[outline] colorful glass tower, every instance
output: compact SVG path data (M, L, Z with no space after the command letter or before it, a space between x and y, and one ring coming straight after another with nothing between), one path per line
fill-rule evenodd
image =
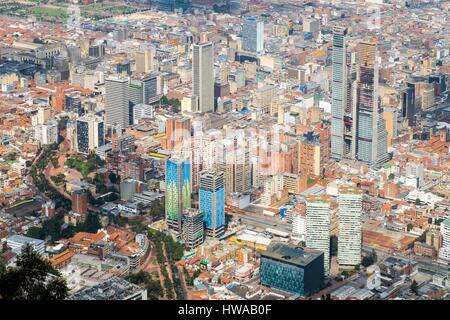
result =
M166 161L166 195L165 199L166 205L165 209L166 213L166 221L169 227L181 233L182 223L182 215L183 209L191 208L191 165L189 159L172 158Z
M199 202L200 212L203 213L204 221L207 235L214 238L220 237L225 232L225 199L224 178L224 174L221 170L217 172L213 171L202 171L200 177Z

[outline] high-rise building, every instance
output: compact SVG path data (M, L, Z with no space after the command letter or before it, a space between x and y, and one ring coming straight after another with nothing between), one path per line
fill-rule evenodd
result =
M52 218L55 215L56 211L56 205L54 201L50 200L49 200L41 205L41 214L46 217L48 218Z
M306 239L306 212L298 212L294 211L292 214L292 233L293 237L296 237L300 239L300 241L305 241Z
M447 218L447 219L441 222L442 245L442 246L439 251L439 260L440 260L445 263L450 263L450 218Z
M97 58L99 57L103 57L105 54L106 45L104 43L100 43L100 44L90 46L88 50L89 57L93 57Z
M442 245L442 235L439 229L431 229L426 232L426 244L432 247L438 252L440 249Z
M35 129L35 139L41 143L43 145L53 144L58 142L59 131L58 128L58 123L56 120L52 120L36 126Z
M398 132L398 118L399 110L396 108L385 107L383 111L383 117L386 124L387 138L387 147L389 148L393 146L394 140L397 136Z
M324 158L321 154L324 145L320 142L320 135L312 131L309 131L303 135L299 143L299 156L298 156L300 171L301 169L302 174L320 176L324 166Z
M357 45L357 65L358 69L354 95L355 95L353 113L353 135L352 157L369 164L376 167L389 159L387 151L387 136L386 125L382 113L378 92L379 80L378 65L376 55L376 42L372 41L362 42Z
M141 73L147 73L153 70L154 68L154 61L153 59L154 55L154 51L151 49L145 49L142 51L140 51L136 53L135 60L136 73L140 74Z
M130 61L126 60L116 64L116 70L117 74L127 76L131 75L131 65Z
M237 141L233 141L231 145L227 147L224 151L223 163L219 163L219 169L225 173L225 194L236 192L242 193L247 192L251 189L252 183L252 164L250 161L250 150L246 145L242 146L237 146Z
M413 127L415 124L415 85L410 83L408 83L406 88L404 88L401 92L401 112L403 119L408 121L407 122L408 126Z
M346 49L346 41L347 29L345 28L336 26L333 30L332 73L332 92L331 111L332 115L331 124L331 157L339 159L344 158L346 153L345 138L345 128L344 121L347 96L347 72Z
M308 196L306 204L306 246L311 249L319 250L324 253L324 270L325 276L329 274L330 244L330 199L325 196L321 197L315 196Z
M111 77L105 79L105 86L106 90L105 95L106 102L105 103L105 109L106 125L111 126L118 126L124 128L128 126L130 122L129 107L129 80L126 78L115 77L111 76Z
M113 31L113 40L119 42L123 42L128 39L128 29L124 28L120 28Z
M320 20L319 20L312 18L307 18L303 20L303 32L307 32L312 33L314 37L318 36L320 32Z
M151 104L156 102L160 99L162 92L162 86L161 74L156 72L145 76L141 78L131 79L129 83L129 107L128 111L129 119L129 124L134 124L136 110L136 106L144 104Z
M242 45L242 49L246 51L253 52L260 52L264 50L264 22L257 19L257 17L245 17L243 22Z
M77 94L66 94L65 97L64 109L69 112L73 112L81 116L82 115L84 110L83 111L81 100L79 95Z
M266 251L261 251L260 279L262 285L304 296L310 295L320 290L323 284L324 276L324 254L320 251L278 242L269 246Z
M133 123L134 125L139 124L140 119L152 119L154 118L154 114L155 106L146 104L136 104L138 105L134 105L132 112L133 116Z
M165 207L166 219L168 226L176 231L181 232L182 222L182 214L183 210L191 207L191 165L189 159L183 158L172 158L166 161L166 173L165 184L166 192L165 199L166 203Z
M180 116L176 116L167 119L166 124L166 138L164 148L169 151L179 151L186 148L190 146L191 128L191 121L189 118Z
M203 112L207 112L214 111L214 47L212 42L193 44L193 57L192 61L193 73L193 93L197 98L197 107L196 111Z
M203 214L206 232L207 235L214 238L220 237L225 231L225 201L224 178L224 173L217 171L203 171L200 175L199 204L199 211Z
M344 268L349 266L353 267L359 265L361 261L361 247L362 237L361 228L362 206L362 194L360 190L349 187L340 187L338 199L339 207L339 224L338 261L339 265Z
M77 152L85 154L89 154L91 151L95 151L99 147L105 145L105 136L104 123L102 119L94 115L90 114L85 115L77 120L77 125L76 129L77 133Z
M72 193L72 212L77 213L81 215L81 217L85 217L87 215L88 211L88 197L87 193L83 190L77 190Z
M183 210L182 219L182 237L184 241L186 247L191 250L196 248L204 242L204 228L203 215L204 215L201 211L192 208L188 208Z
M112 146L112 151L120 153L125 154L131 153L135 151L135 142L136 140L134 136L126 133L125 134L119 135L113 135L112 140L111 138Z
M122 181L123 180L128 178L139 181L144 181L144 174L145 162L143 158L139 154L135 153L131 153L121 158L119 165L119 175Z

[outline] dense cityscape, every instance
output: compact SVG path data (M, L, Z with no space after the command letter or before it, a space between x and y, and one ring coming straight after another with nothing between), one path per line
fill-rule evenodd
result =
M0 300L450 300L450 36L450 1L414 0L133 0L1 0L0 5Z

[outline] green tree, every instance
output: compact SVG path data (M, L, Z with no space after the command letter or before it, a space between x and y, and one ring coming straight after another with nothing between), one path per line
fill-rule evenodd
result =
M68 294L68 289L64 278L62 278L58 272L52 269L50 262L42 258L38 253L34 252L31 246L27 245L17 259L16 267L9 268L0 273L0 299L9 300L62 300L66 298Z
M83 163L81 167L81 168L80 172L83 177L84 178L85 178L89 175L90 171L88 165Z
M407 230L408 232L412 230L413 228L413 224L412 223L408 223L407 228Z
M83 228L85 232L93 233L97 233L98 230L102 228L99 217L97 214L92 213L88 213L88 214L86 217L86 219L83 225Z
M134 274L130 274L126 279L128 281L135 284L140 285L146 282L149 275L145 272L143 271L139 271L139 272Z
M6 260L2 254L0 254L0 274L4 272L6 269Z
M153 201L150 206L150 216L155 220L157 220L163 218L165 213L165 203L162 199L158 199L154 201Z
M160 99L160 104L163 105L167 105L169 102L168 98L166 97L168 96L163 95Z
M108 177L109 177L110 182L114 184L116 184L119 180L119 178L115 173L111 172Z
M419 198L416 198L415 202L415 206L416 204L417 206L421 204L421 202Z
M43 231L43 228L35 227L34 226L29 228L26 234L26 236L37 239L44 239L45 237L45 235Z
M390 173L388 177L389 180L393 180L395 177L396 176L392 173Z
M137 218L137 219L130 220L131 230L136 233L143 233L145 232L147 228L143 223L141 218Z

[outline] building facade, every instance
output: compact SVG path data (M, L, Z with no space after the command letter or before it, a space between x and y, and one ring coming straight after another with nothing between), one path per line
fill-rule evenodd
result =
M92 151L94 151L99 147L105 145L105 132L104 123L102 119L92 115L88 114L78 119L76 128L77 132L77 150L79 153L88 154Z
M193 57L192 61L193 73L193 93L197 98L197 109L194 111L205 112L209 112L214 111L214 46L212 42L193 44Z
M338 262L340 267L345 267L349 266L353 267L359 265L361 261L361 251L362 235L361 228L362 206L362 192L354 188L342 187L339 191L338 201L339 205L339 230L338 253Z
M276 243L270 245L267 250L261 252L261 257L260 274L261 284L267 286L303 296L307 296L319 291L322 286L324 277L324 272L323 253L317 250L313 250L282 243Z
M204 222L203 213L196 209L188 208L183 211L182 220L182 238L185 244L186 248L190 249L190 250L194 249L203 243L204 239Z
M307 198L306 209L306 244L307 248L318 250L324 253L324 270L325 276L329 274L330 244L330 200L327 196L322 197L310 196Z
M332 99L331 106L332 110L331 131L331 156L334 158L340 159L344 157L346 153L344 138L344 121L347 96L347 75L346 52L346 41L347 29L339 26L333 28L332 64Z
M357 59L358 71L356 83L354 90L355 95L353 113L353 136L352 157L373 166L378 166L390 159L387 152L387 136L386 125L382 113L379 97L379 78L377 56L377 46L375 41L363 41L358 44L357 49Z
M444 263L450 263L450 218L448 218L442 222L441 225L442 242L442 246L440 250L439 251L439 260L443 262Z
M122 128L126 128L130 124L129 105L129 80L124 78L116 77L110 77L105 79L105 89L106 87L105 96L105 107L106 125L111 126L117 126Z
M203 214L206 234L211 237L216 238L220 237L225 231L225 204L224 173L215 171L203 171L200 175L199 204L200 212Z
M242 49L251 52L260 52L264 50L264 22L259 20L255 17L245 17L243 26Z
M165 199L166 203L165 209L166 213L166 221L169 227L181 233L182 227L182 216L183 210L191 207L191 165L189 159L173 158L166 161L166 177L165 179L166 195Z

